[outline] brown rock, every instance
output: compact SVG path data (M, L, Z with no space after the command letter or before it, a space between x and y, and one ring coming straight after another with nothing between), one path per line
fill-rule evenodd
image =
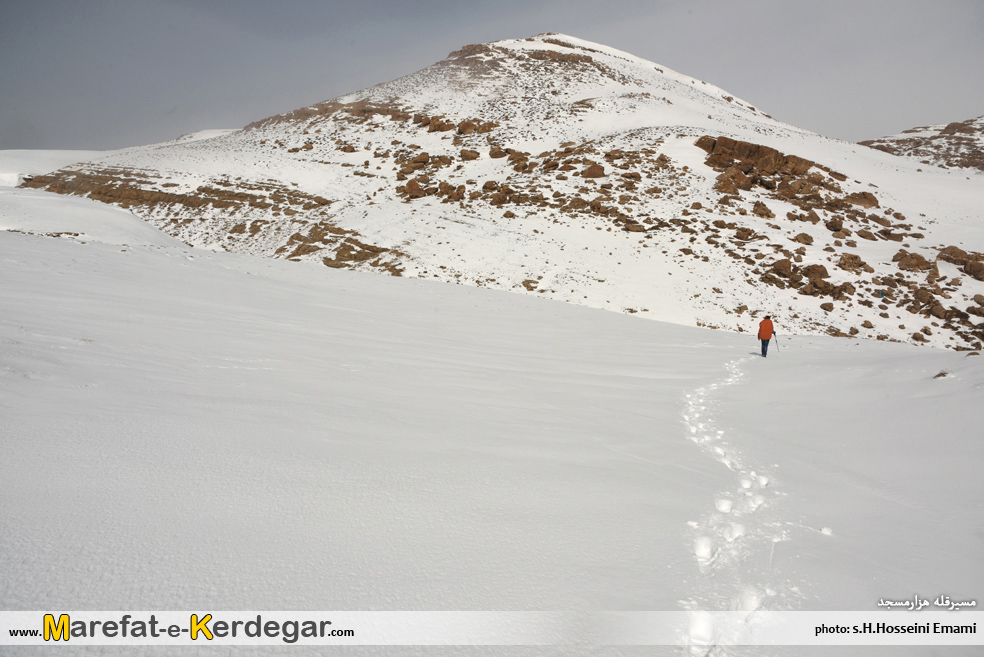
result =
M494 191L498 189L498 184L494 181L489 180L484 183L482 189L485 191Z
M939 259L958 265L962 265L966 263L968 259L968 253L956 246L949 246L939 251Z
M713 150L715 145L715 139L709 136L702 136L696 141L695 145L710 154Z
M415 180L412 179L407 182L406 188L407 196L412 199L413 198L422 198L425 194L425 192L421 185Z
M828 302L826 303L821 304L820 308L825 311L827 312L831 312L834 308L834 307L833 303Z
M864 239L876 242L877 238L872 232L865 229L860 229L857 233L858 236Z
M924 335L920 332L915 332L912 336L912 340L916 342L927 342L927 341Z
M931 265L922 255L914 253L909 253L903 249L898 252L893 258L893 262L897 262L900 270L907 271L923 271L929 269Z
M968 261L964 266L963 271L977 280L984 281L984 262L980 261Z
M826 228L832 232L837 232L842 230L843 226L843 222L840 218L836 218L829 221L825 224Z
M428 153L424 152L414 157L411 161L412 164L426 164L430 161L430 157Z
M802 268L802 273L812 284L817 285L817 281L830 277L825 265L813 264Z
M494 146L490 149L489 154L491 158L502 158L507 156L509 154L498 146Z
M984 295L978 294L973 297L973 298L976 303L982 306L984 306Z
M868 192L859 192L849 195L843 200L855 205L866 208L879 207L879 203L876 197L872 194Z
M796 242L807 245L811 245L813 242L813 238L809 234L803 233L799 233L801 234L796 235L794 239Z
M508 219L514 218L516 215L511 211L506 211L503 216Z
M919 288L914 292L913 297L921 304L928 304L934 302L934 297L933 293L929 290L925 288Z
M858 255L846 253L841 256L837 266L842 269L854 273L864 269L868 266L866 264Z
M581 176L587 178L593 178L604 177L606 174L603 166L599 164L592 164L587 167L581 172Z
M792 265L790 259L785 258L775 262L772 266L772 271L784 277L790 277L792 274Z
M865 320L862 324L862 328L870 329L874 328L874 325L869 320Z
M475 160L479 158L480 154L476 151L464 149L463 148L460 152L461 159L465 161Z
M775 214L761 201L756 201L753 208L753 213L758 216L765 218L774 218Z

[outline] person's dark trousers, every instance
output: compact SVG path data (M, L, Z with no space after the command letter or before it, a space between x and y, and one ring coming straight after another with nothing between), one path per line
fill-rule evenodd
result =
M767 353L770 340L766 339L762 339L761 342L762 343L761 352L763 357L767 357Z

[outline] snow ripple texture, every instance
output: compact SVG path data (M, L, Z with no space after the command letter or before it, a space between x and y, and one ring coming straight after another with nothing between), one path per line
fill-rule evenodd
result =
M693 552L698 572L692 586L694 597L680 602L685 609L695 612L690 629L689 655L722 657L739 653L740 647L715 645L715 631L709 615L701 615L700 611L743 611L751 613L759 609L788 609L788 599L798 596L799 592L772 570L777 545L790 539L776 515L782 494L775 486L766 465L746 463L739 448L741 437L740 431L722 428L717 422L715 405L720 390L740 383L744 378L743 365L756 357L746 357L726 363L727 377L686 394L683 418L689 438L735 474L734 486L719 493L708 505L708 513L698 520L690 522Z

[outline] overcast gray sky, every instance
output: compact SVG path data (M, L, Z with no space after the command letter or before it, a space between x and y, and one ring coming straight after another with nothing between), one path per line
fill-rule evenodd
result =
M914 126L968 119L984 114L984 2L978 0L896 1L697 0L605 2L601 0L487 0L472 3L446 0L349 0L342 2L308 0L0 0L0 148L115 148L165 140L204 128L238 128L252 121L405 75L441 59L460 46L551 31L565 33L618 48L719 86L781 120L830 136L853 141L895 133Z

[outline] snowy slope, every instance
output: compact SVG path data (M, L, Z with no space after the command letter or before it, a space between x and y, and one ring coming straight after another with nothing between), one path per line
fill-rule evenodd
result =
M0 231L0 436L0 599L4 609L308 609L477 610L874 609L878 599L940 592L963 599L978 598L983 585L978 403L984 382L982 357L891 343L783 336L767 360L757 357L752 337L652 321L515 294L166 245L137 246ZM54 197L70 231L96 235L117 230L116 215L79 212L87 200ZM515 654L637 654L612 648L514 650ZM727 649L715 655L814 654L805 649ZM846 647L837 654L935 654L928 648L885 652ZM65 645L61 652L89 655L84 647ZM435 654L438 649L407 649L399 654ZM394 650L362 648L364 655Z
M403 78L206 138L132 149L27 182L29 186L92 198L129 208L165 232L195 246L514 291L684 324L743 331L749 315L774 314L783 331L906 341L964 349L978 348L984 339L983 306L975 299L984 294L984 225L980 220L984 190L978 178L820 136L775 120L723 90L620 51L562 34L468 46L434 65ZM737 150L717 147L721 136L741 141ZM788 161L804 165L776 169L772 164Z

